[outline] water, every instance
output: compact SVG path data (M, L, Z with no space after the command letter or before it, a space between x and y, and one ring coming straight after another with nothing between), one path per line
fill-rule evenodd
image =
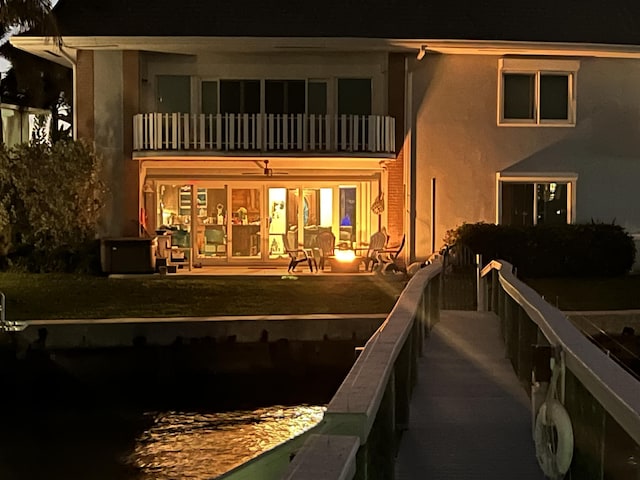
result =
M4 480L65 479L158 480L188 479L193 480L211 479L222 474L315 425L323 418L324 406L273 406L256 409L218 413L173 411L130 413L93 410L68 411L62 410L42 412L22 411L22 415L5 418L0 434L0 478Z
M301 433L320 421L325 407L349 368L327 372L325 368L304 374L283 372L208 376L200 372L185 370L172 377L112 375L95 375L95 365L86 358L77 358L81 365L91 365L91 377L78 377L79 367L73 375L59 365L65 364L60 354L53 363L48 359L17 361L0 357L0 480L138 480L211 479ZM109 355L104 364L116 364L115 357Z
M317 424L322 418L324 406L274 406L248 411L237 411L211 414L205 413L162 412L149 414L154 423L136 439L134 450L125 461L136 468L139 473L135 478L143 480L167 480L179 478L184 479L205 480L222 474Z

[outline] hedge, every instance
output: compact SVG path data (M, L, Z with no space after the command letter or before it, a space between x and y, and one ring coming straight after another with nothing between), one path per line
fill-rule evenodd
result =
M521 227L480 223L464 224L448 232L445 241L448 246L458 243L466 245L476 253L482 254L484 264L493 259L503 259L510 262L517 268L520 275L527 277L606 277L623 275L629 272L634 262L636 251L633 239L623 228L617 225L597 223L562 225L541 225Z

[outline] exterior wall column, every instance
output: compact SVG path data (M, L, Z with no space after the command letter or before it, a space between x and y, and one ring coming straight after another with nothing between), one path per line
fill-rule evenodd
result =
M79 139L84 139L90 143L94 143L95 139L94 102L94 60L92 51L84 50L77 51L77 60L75 68L74 89L75 87L75 98L74 105L76 114L75 123L75 136Z
M138 162L132 159L133 151L133 116L139 112L140 85L139 64L139 51L124 51L122 60L123 68L123 124L123 154L122 158L123 166L122 188L123 200L121 214L125 220L123 234L127 236L137 236L139 232L138 224L140 217L140 202L139 167ZM155 212L145 212L147 216L152 216Z

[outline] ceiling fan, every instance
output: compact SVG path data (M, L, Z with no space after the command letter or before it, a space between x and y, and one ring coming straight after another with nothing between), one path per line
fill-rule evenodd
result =
M255 161L256 165L263 169L262 174L267 177L270 177L274 175L285 175L289 172L283 172L275 171L269 167L269 160L264 160L262 165L259 161ZM255 172L246 172L242 175L260 175L259 173Z

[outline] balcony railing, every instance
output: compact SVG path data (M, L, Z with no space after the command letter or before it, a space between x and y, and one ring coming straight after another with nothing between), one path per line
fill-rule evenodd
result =
M369 115L261 114L215 114L148 113L134 115L134 151L160 150L173 151L193 150L198 151L317 152L395 153L395 118L387 116Z

